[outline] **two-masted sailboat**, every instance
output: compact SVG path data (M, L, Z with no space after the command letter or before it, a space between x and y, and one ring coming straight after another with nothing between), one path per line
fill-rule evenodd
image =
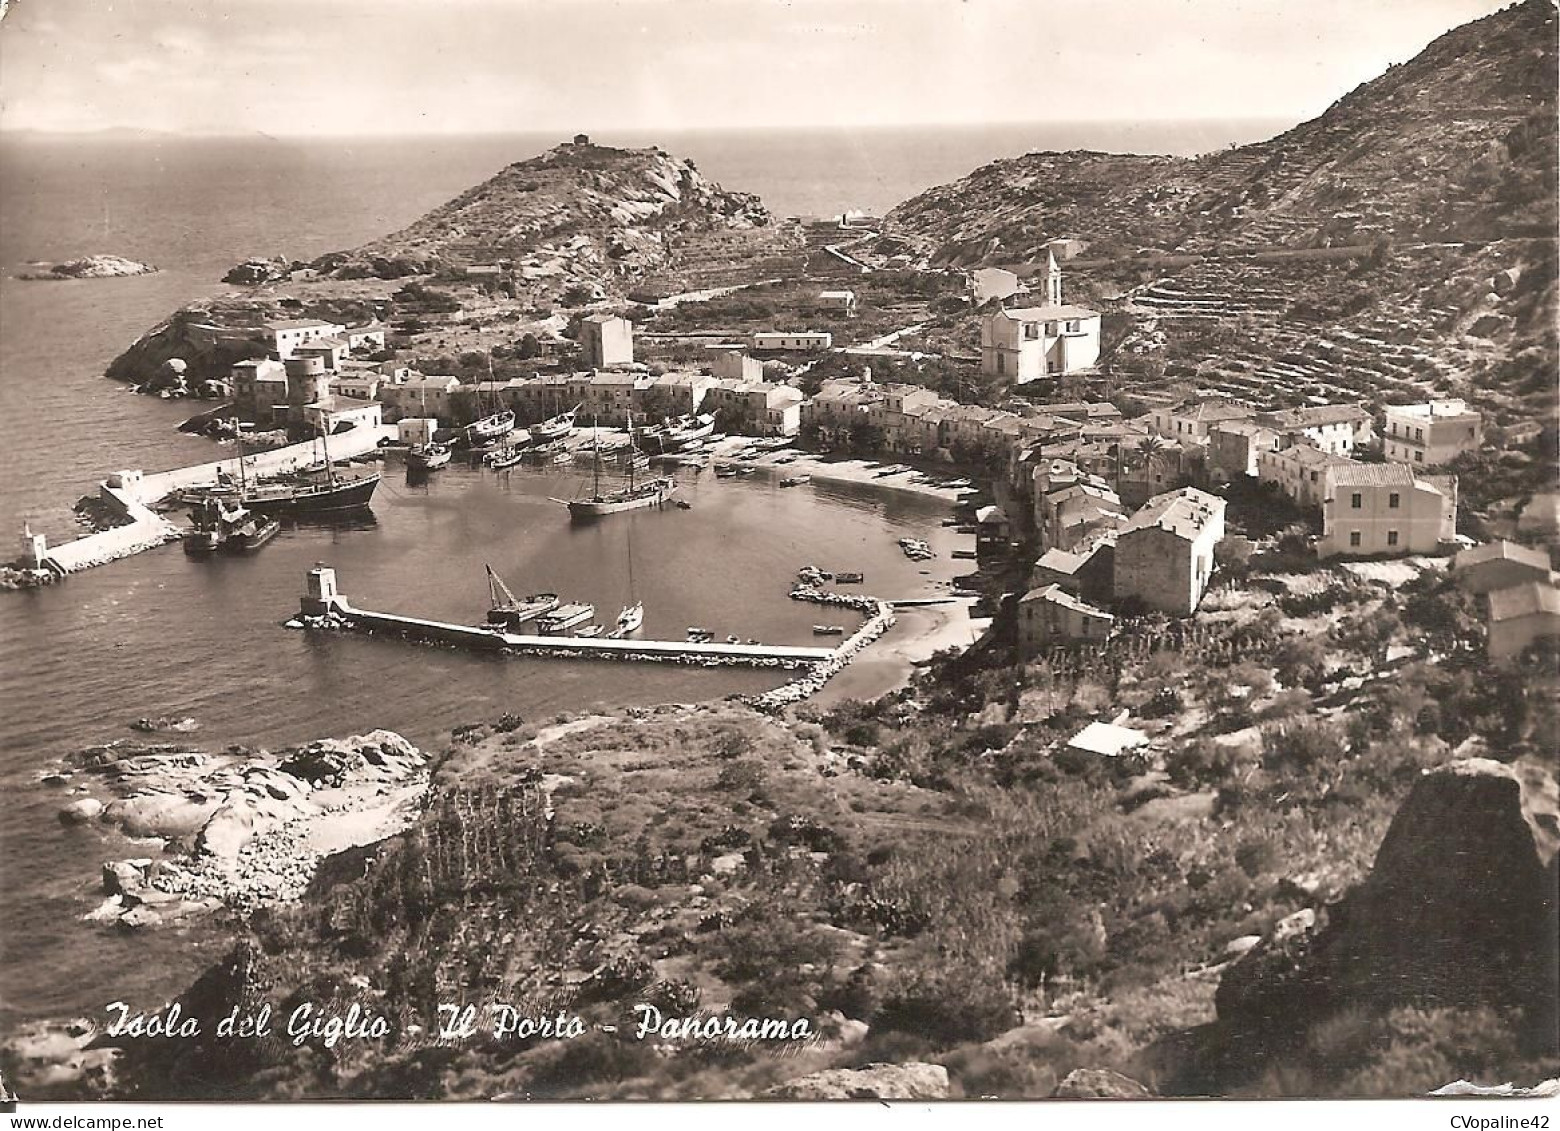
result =
M328 435L320 428L319 437L323 452L323 467L283 478L250 482L246 472L246 461L241 448L238 460L239 482L236 487L220 473L218 487L201 489L188 494L185 499L198 505L209 499L218 498L236 502L244 508L265 515L282 513L302 515L324 515L366 508L382 477L378 471L352 476L338 476L329 453Z
M626 452L627 485L617 489L603 491L601 479L601 459L599 442L595 447L593 462L593 489L590 497L566 502L571 517L577 519L590 519L633 509L660 505L668 501L677 488L676 478L668 476L655 477L642 481L635 481L639 452L633 441L632 416L628 421L629 446Z
M516 418L512 410L499 408L495 391L491 412L466 426L463 434L467 448L480 449L508 435L514 430ZM488 357L488 385L492 388L495 384L491 356Z
M303 515L331 514L366 508L383 475L377 471L352 477L338 476L329 452L327 430L320 428L319 433L323 454L323 481L316 472L292 479L258 483L240 491L240 499L249 509L263 513L289 513Z

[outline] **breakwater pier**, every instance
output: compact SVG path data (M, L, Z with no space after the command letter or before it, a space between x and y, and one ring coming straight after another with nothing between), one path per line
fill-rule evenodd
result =
M529 635L356 608L337 588L336 572L323 564L310 570L298 617L288 625L302 628L377 633L483 651L567 659L601 659L628 662L660 662L790 668L827 663L837 658L838 649L799 646Z
M114 472L99 484L98 499L104 510L118 520L110 527L52 547L43 536L26 531L19 573L30 584L48 582L91 567L127 557L180 539L181 529L152 509L174 492L216 485L222 479L240 479L240 457L233 457L151 474L126 470ZM243 474L253 477L278 475L319 465L322 447L313 440L243 456ZM331 438L333 459L356 458L376 452L383 441L397 437L395 426L360 427Z

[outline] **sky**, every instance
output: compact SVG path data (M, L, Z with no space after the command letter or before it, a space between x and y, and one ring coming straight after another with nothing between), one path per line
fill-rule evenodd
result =
M1497 0L13 0L0 26L0 130L76 131L110 129L277 136L446 134L655 129L662 130L1157 119L1307 119L1449 29L1504 6Z

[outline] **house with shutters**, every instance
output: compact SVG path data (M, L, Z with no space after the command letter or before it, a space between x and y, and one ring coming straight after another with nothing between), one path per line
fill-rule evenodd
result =
M1456 511L1456 481L1454 477L1420 477L1404 464L1352 463L1332 469L1332 495L1323 502L1323 533L1316 547L1319 557L1423 554L1435 552L1455 539Z

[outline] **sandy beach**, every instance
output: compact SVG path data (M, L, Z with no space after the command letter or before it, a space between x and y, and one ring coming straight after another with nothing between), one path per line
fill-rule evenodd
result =
M977 640L990 625L990 618L970 616L973 598L957 598L946 604L895 609L896 625L809 700L815 705L828 707L846 699L870 700L893 692L907 685L915 670L941 650L967 648Z
M816 479L838 481L913 492L941 499L952 505L975 491L974 485L951 469L944 473L928 474L902 465L869 459L825 456L784 448L750 460L737 460L735 456L753 442L748 437L726 437L713 448L716 462L769 469L783 476L809 475ZM888 467L904 468L891 474L880 474Z

